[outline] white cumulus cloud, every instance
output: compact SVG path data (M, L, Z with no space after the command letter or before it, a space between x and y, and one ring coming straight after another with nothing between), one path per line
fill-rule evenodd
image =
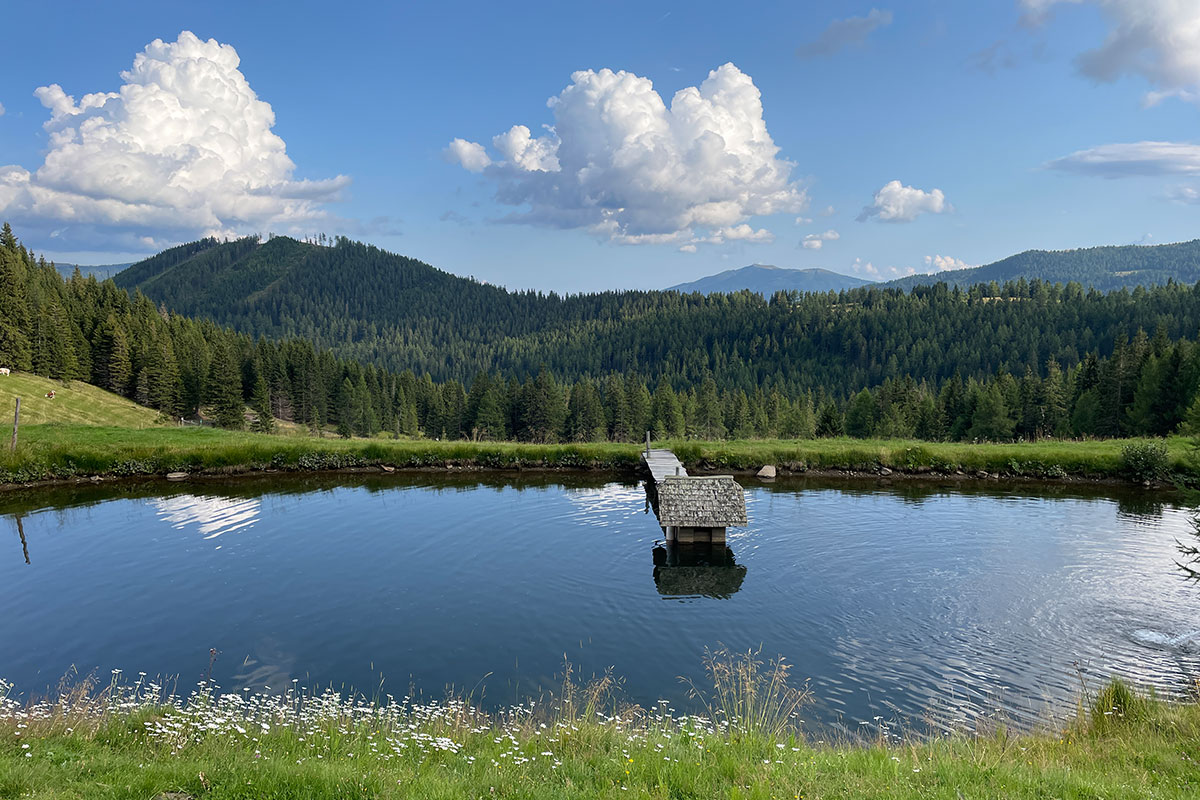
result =
M835 241L840 239L840 235L836 230L830 229L822 233L806 235L800 243L805 249L820 250L826 241Z
M1194 0L1020 0L1028 22L1038 25L1057 5L1093 5L1100 9L1112 25L1105 39L1098 47L1079 54L1076 64L1084 74L1096 80L1111 82L1126 74L1139 74L1156 88L1147 95L1147 102L1153 103L1169 96L1178 96L1191 101L1200 101L1200 4Z
M902 185L899 180L893 180L882 187L875 195L872 204L864 208L858 217L858 221L865 221L873 217L885 222L911 222L924 213L938 214L950 210L950 205L946 203L944 193L936 188L928 192L909 186Z
M526 209L509 215L507 221L585 230L616 243L685 245L698 242L770 241L770 232L746 224L754 216L805 211L807 194L790 176L794 164L782 158L766 127L760 93L750 77L730 63L713 70L699 86L679 90L668 107L648 79L625 71L589 70L573 73L571 84L547 102L555 121L539 137L520 124L492 139L493 156L479 143L456 139L447 147L447 156L467 169L481 173L496 183L498 202Z
M938 272L970 268L977 265L969 264L961 259L953 257L940 255L935 255L931 256L925 256L924 261L928 271L933 272Z
M480 144L466 141L460 138L455 138L445 150L446 157L471 172L481 172L492 163L485 148Z
M183 31L175 42L152 41L135 58L117 91L89 93L77 100L56 84L38 88L34 94L50 112L48 151L41 166L32 172L18 165L0 166L0 214L41 228L58 230L64 247L143 249L145 241L175 241L200 235L307 230L329 218L321 205L335 199L350 180L343 176L321 181L293 180L295 165L287 155L284 141L271 130L276 120L271 106L258 97L239 68L241 60L233 47Z

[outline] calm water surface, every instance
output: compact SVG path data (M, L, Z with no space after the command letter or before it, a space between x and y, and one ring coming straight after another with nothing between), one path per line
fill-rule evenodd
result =
M959 720L998 713L1029 723L1070 709L1082 680L1095 684L1115 672L1178 693L1200 674L1200 589L1185 582L1175 567L1176 541L1191 536L1188 511L1144 494L1114 496L1081 489L972 488L803 481L746 485L751 527L732 531L728 549L699 554L655 548L661 536L640 485L594 479L383 477L355 480L320 478L89 488L0 497L0 674L26 695L48 692L67 672L175 675L184 688L206 675L211 647L219 650L212 677L226 689L338 686L373 694L382 679L385 692L471 690L487 704L526 698L557 686L565 658L589 674L613 667L631 701L688 703L680 675L702 680L704 649L720 645L784 655L815 691L814 720L851 727L879 716L912 721L930 715Z

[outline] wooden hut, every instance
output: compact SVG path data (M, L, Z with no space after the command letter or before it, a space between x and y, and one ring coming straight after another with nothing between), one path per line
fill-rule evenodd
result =
M657 482L657 511L659 522L667 541L680 544L703 543L723 544L726 540L726 528L732 526L744 526L748 524L744 492L731 475L718 476L696 476L666 477Z

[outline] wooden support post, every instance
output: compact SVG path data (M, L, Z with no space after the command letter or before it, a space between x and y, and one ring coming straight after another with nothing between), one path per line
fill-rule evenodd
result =
M26 539L22 524L22 517L18 514L15 518L20 540L22 547L25 563L28 565L30 561Z
M21 401L19 397L16 397L14 417L13 428L10 446L10 452L15 452L18 438L19 418Z
M651 447L651 433L648 429L646 432L646 455L649 456Z

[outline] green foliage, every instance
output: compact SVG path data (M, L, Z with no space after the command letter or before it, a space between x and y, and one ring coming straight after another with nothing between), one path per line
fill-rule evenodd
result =
M847 435L857 438L868 438L872 435L875 425L875 402L869 390L863 389L851 399L845 415L845 431Z
M1123 471L1133 480L1142 481L1157 481L1165 479L1170 473L1170 458L1168 449L1164 443L1155 441L1153 442L1134 442L1124 445L1121 450L1121 463Z
M1099 692L1091 705L1090 712L1091 729L1098 733L1109 733L1120 728L1142 724L1148 720L1152 711L1151 701L1136 692L1123 681L1114 677Z
M425 265L342 240L327 248L286 239L203 242L170 250L131 268L120 280L158 294L157 299L272 337L302 333L306 338L258 339L172 313L136 290L133 295L76 273L67 280L12 239L1 251L18 285L12 318L28 320L12 330L30 344L30 363L40 375L82 378L174 417L199 417L203 406L224 425L240 426L247 403L264 428L277 419L320 435L327 424L343 436L532 441L639 441L647 430L669 438L877 437L931 440L1027 441L1070 434L1082 437L1164 436L1178 429L1200 397L1200 347L1188 340L1200 309L1200 290L1174 285L1147 292L1103 294L1033 282L956 291L942 285L903 292L875 287L829 295L703 296L635 292L563 297L506 291L449 276Z
M702 295L671 292L612 292L566 296L507 290L450 275L420 262L342 239L327 247L277 237L267 241L201 242L161 254L118 275L118 286L139 290L177 312L207 318L254 336L301 336L344 357L386 369L468 384L480 373L495 372L523 381L543 368L561 382L637 374L652 387L665 377L678 395L699 387L710 374L722 392L776 389L793 400L808 390L839 398L907 376L936 388L956 374L984 381L1003 371L1020 375L1029 367L1040 376L1051 359L1060 370L1070 370L1090 352L1107 356L1121 335L1162 327L1167 341L1195 335L1200 311L1200 291L1179 283L1143 291L1087 292L1078 285L1020 280L988 287L917 286L910 291L872 286L835 293L774 296L770 301L752 293ZM1138 376L1122 371L1121 403L1131 402ZM1118 257L1137 260L1150 248L1134 248ZM1188 243L1193 256L1200 243Z
M261 433L272 433L275 429L275 423L272 410L269 391L266 379L260 373L257 377L251 404L256 416L251 429Z
M217 352L212 364L212 373L209 383L214 422L221 427L231 429L239 429L244 427L244 399L242 393L242 377L232 348L226 345Z

